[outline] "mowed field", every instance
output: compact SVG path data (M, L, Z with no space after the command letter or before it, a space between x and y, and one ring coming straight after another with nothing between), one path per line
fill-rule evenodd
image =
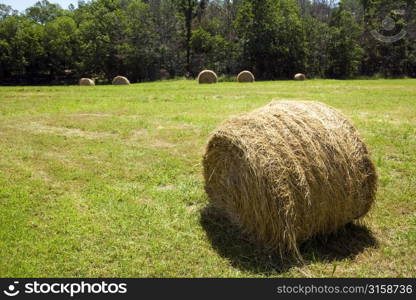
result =
M172 81L137 84L129 86L61 87L0 87L0 277L310 277L332 276L365 277L416 276L416 80L385 80L343 81L327 80L258 82L253 84L221 83L214 85L199 85L194 81ZM267 254L240 235L238 230L220 216L204 209L208 202L204 189L201 160L208 137L215 127L230 116L255 109L277 99L317 100L337 108L350 118L369 147L379 175L379 187L376 205L362 225L350 225L334 235L319 237L302 244L303 264L280 259L276 256Z

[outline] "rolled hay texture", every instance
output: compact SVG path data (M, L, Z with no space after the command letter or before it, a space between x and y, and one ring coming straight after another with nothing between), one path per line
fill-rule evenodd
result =
M88 78L82 78L81 80L80 78L79 85L82 86L95 86L95 84L93 80Z
M306 80L306 76L304 74L300 73L299 73L295 75L294 78L296 80L302 81Z
M125 77L121 76L117 76L113 79L112 84L115 85L129 85L130 83L130 81Z
M255 111L232 118L221 125L211 136L203 160L205 188L212 205L222 212L250 238L270 251L276 251L282 256L290 253L299 258L298 243L319 234L331 233L351 221L362 218L369 210L374 202L377 185L377 177L374 165L371 161L365 144L361 140L356 130L340 112L320 102L287 101L274 101L268 105Z
M210 70L204 70L200 72L198 76L198 83L201 84L208 84L217 83L217 80L218 78L215 72Z
M237 76L237 81L240 82L244 83L247 82L254 82L255 80L255 78L253 74L249 71L241 71Z

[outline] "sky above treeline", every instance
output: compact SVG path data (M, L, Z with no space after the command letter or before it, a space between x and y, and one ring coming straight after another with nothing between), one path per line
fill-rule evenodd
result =
M32 6L37 2L40 0L0 0L0 3L12 6L13 8L22 12L27 8ZM62 8L67 9L70 4L75 4L73 5L77 6L78 0L49 0L49 2L59 4Z

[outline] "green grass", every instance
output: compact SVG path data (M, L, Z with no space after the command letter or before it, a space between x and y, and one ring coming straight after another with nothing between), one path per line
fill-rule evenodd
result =
M331 80L312 80L304 82L281 81L250 84L222 83L215 85L198 85L193 81L171 81L124 86L68 87L0 87L0 277L265 277L343 276L356 277L416 276L416 80L335 81ZM221 122L232 115L252 110L268 103L273 99L300 99L321 101L339 109L351 119L368 145L379 174L379 188L376 205L363 226L349 226L336 235L311 240L302 246L304 264L282 262L251 245L224 219L204 211L208 201L203 188L201 160L209 133Z

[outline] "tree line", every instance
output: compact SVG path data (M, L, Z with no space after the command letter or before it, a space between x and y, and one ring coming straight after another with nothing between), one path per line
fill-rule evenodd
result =
M312 78L351 78L359 76L400 77L416 77L416 6L414 0L218 0L105 0L79 1L77 9L72 5L65 9L46 0L41 0L24 12L19 12L4 4L0 4L0 84L74 83L79 77L90 77L106 83L117 75L125 75L133 82L138 82L185 76L190 78L196 76L200 70L207 68L215 71L224 80L244 69L252 71L258 79L291 79L295 73L301 72Z

